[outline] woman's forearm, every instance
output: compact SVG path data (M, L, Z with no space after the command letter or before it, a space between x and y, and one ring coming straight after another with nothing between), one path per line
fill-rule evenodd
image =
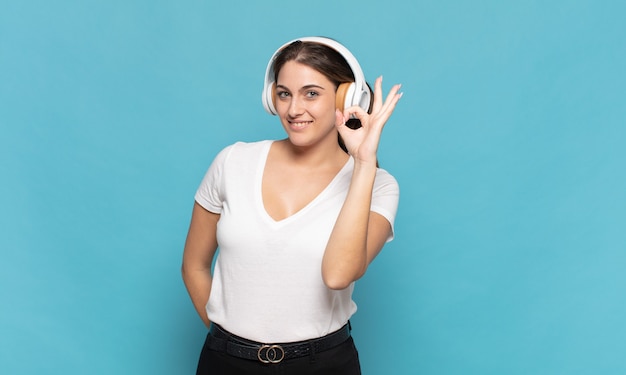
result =
M373 187L377 169L375 164L363 164L356 161L349 190L326 247L322 264L322 276L327 286L332 289L342 289L363 275L369 263L368 254L368 228L370 221L370 210Z
M209 269L194 269L183 265L182 270L182 277L195 309L200 317L208 328L211 324L206 312L206 307L210 294L212 282L212 277Z
M193 209L192 217L184 249L182 267L181 266L182 277L193 304L197 312L208 328L210 324L205 308L210 295L212 283L211 265L218 246L216 239L216 231L219 214L212 213L204 209L196 202Z

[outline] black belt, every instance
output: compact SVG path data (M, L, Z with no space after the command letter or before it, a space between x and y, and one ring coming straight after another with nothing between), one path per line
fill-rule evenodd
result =
M265 344L244 339L228 332L216 324L212 324L208 334L212 337L208 341L208 345L210 349L244 359L255 360L265 363L278 363L285 359L289 359L301 357L320 352L330 349L342 343L350 337L350 324L348 323L338 330L320 338L290 343L278 344Z

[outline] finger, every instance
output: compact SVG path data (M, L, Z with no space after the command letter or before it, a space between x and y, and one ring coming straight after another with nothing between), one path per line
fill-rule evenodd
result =
M337 125L336 129L346 145L347 146L348 146L347 141L349 144L350 137L354 131L355 130L350 129L347 125L343 124L338 126Z
M345 115L338 109L337 108L335 114L336 118L335 121L335 125L338 127L343 127L341 126L345 125L346 119Z
M387 96L385 99L385 101L382 105L380 109L383 109L390 102L394 100L398 101L397 100L396 96L400 95L401 97L400 90L402 86L401 84L397 84L392 87Z
M372 112L376 112L379 111L382 106L383 102L382 101L383 94L382 89L382 83L383 77L379 76L375 81L374 89L373 98Z
M384 103L376 115L379 117L388 118L394 110L397 103L403 95L403 93L398 91L401 89L401 85L397 84L391 89Z
M348 119L352 117L359 119L363 126L367 121L369 115L366 111L359 106L353 106L346 109L343 114L344 118L344 123Z

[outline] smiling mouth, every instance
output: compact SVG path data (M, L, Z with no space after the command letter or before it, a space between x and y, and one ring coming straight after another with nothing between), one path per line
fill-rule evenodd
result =
M289 123L292 127L299 128L303 128L311 124L313 122L311 121L289 121Z

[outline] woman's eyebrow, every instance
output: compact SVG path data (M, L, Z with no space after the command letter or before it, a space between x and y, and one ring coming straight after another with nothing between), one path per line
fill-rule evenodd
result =
M325 88L321 86L314 84L310 84L302 87L301 90L316 89L318 89L325 90Z
M311 89L316 88L316 89L325 90L325 88L319 85L315 84L309 84L300 88L299 90L307 90ZM290 89L285 86L277 83L276 88L280 88L289 91L289 90Z

